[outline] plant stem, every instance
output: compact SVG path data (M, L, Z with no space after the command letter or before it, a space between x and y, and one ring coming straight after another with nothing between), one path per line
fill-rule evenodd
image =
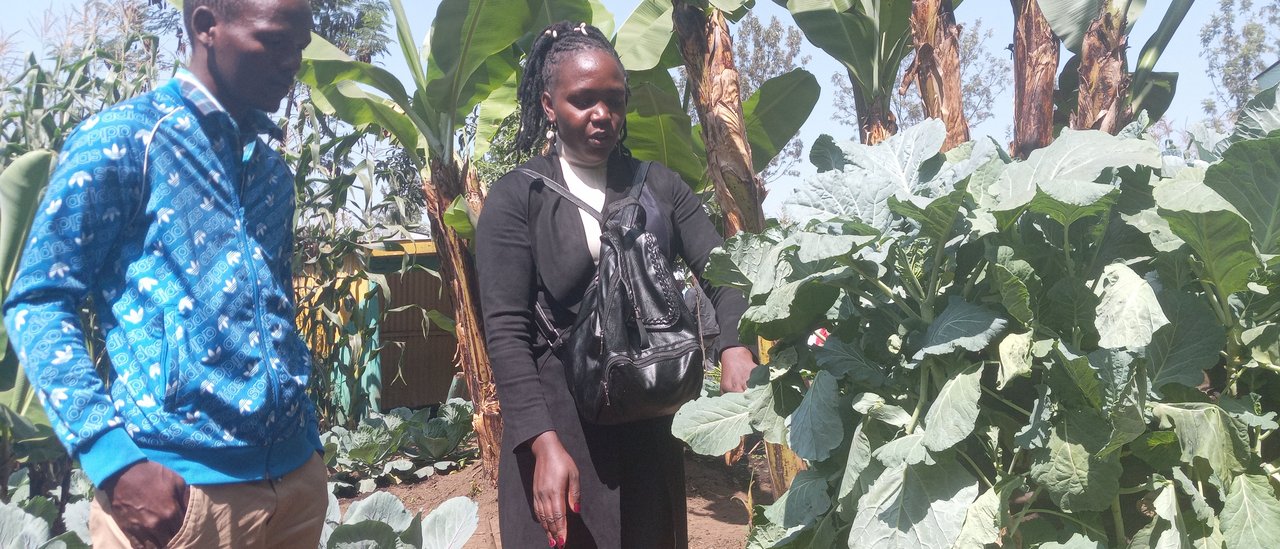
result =
M918 398L909 422L905 429L905 433L908 435L912 434L920 418L928 394L930 362L927 361L921 364L920 378L920 382Z
M1111 508L1118 540L1126 541L1127 537L1124 523L1122 515L1119 494L1117 493L1114 497Z
M930 308L934 299L937 294L940 274L943 270L941 264L945 255L945 242L940 240L934 242L935 253L934 256L933 269L930 274L929 287L929 292L926 298L926 306Z
M986 259L980 259L971 272L963 291L963 296L966 301L973 301L973 297L972 294L978 278L978 274L983 272L986 268L988 263Z
M1050 515L1058 517L1075 523L1084 529L1101 537L1105 537L1105 533L1096 527L1086 523L1077 518L1055 510L1035 508L1028 508L1018 514L1019 517L1031 513Z
M980 469L973 459L969 457L966 452L961 451L956 452L971 466L974 472L979 478L988 488L993 488L993 484Z
M1071 255L1071 246L1069 240L1069 232L1070 226L1065 226L1063 230L1064 231L1062 244L1068 273L1069 277L1074 278L1075 276L1074 262Z
M852 270L864 279L869 281L882 293L888 297L914 319L919 321L924 322L920 315L899 298L894 291L877 278L869 276L855 266L851 266Z
M1008 400L986 386L981 387L985 393L1024 415L1030 417L1031 413L1027 410Z
M1011 475L1016 466L1024 451L1022 448L1018 448L1013 455L1009 464L1006 470L1006 475Z
M904 289L919 302L924 302L926 297L926 293L921 284L919 279L911 268L910 262L903 251L901 247L893 247L898 256L898 262L907 276L903 277L904 282Z

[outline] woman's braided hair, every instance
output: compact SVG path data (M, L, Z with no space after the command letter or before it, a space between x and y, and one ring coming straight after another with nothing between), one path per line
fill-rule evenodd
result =
M526 57L517 94L520 110L519 127L515 141L515 148L518 154L531 154L542 141L550 125L541 105L542 94L554 86L559 63L569 54L593 49L609 53L623 67L614 47L598 28L582 23L575 24L568 21L562 21L548 26L534 41ZM629 156L629 152L622 143L626 135L625 121L618 142L618 147L625 156Z

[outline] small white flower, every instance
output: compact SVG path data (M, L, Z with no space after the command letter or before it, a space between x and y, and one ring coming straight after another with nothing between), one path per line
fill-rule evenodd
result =
M234 293L237 288L237 284L236 279L232 278L225 281L223 291L226 293Z
M120 211L114 207L109 207L103 214L103 220L110 222L114 222L120 215Z
M218 321L218 329L221 331L227 329L229 326L229 317L226 315L220 315Z
M228 264L232 266L239 264L242 256L240 252L236 251L231 251L226 254L226 259Z
M185 272L193 276L198 276L200 272L200 266L198 261L191 261L189 266Z
M260 341L260 335L258 331L252 331L249 335L249 345L254 346L258 345Z
M188 312L193 310L194 303L191 297L188 296L181 298L178 307L179 312Z
M214 208L214 203L212 197L204 197L200 206L201 209L205 211L210 211Z
M211 394L214 392L214 385L212 381L206 380L201 383L201 389L204 393Z
M26 323L26 318L29 312L28 310L24 309L19 309L15 314L13 324L15 332L20 331Z
M158 280L149 277L145 277L140 279L138 283L138 291L144 293L151 292L158 283Z
M252 410L252 400L248 399L243 399L239 401L239 411L243 414L248 415Z
M64 278L71 268L67 264L60 262L56 262L51 267L48 273L48 278L52 279L57 278Z
M203 231L197 230L194 235L194 243L197 245L204 245L207 234Z
M171 223L171 216L176 213L174 209L170 208L160 208L157 213L158 220L162 223Z
M169 176L167 180L167 184L172 187L177 187L180 181L180 175L176 172L172 172Z
M49 204L44 211L46 215L53 215L59 211L63 203L62 199L53 199Z
M137 402L139 406L146 408L152 408L157 405L156 401L152 395L149 394L145 395Z
M192 118L189 116L180 116L175 119L175 125L174 127L180 131L184 131L189 130L192 124Z

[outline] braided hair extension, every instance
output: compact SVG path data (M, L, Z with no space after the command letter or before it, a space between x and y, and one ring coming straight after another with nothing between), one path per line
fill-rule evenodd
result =
M526 57L517 94L520 107L519 126L515 141L516 154L532 155L551 126L541 105L541 98L544 92L554 87L558 64L569 54L592 49L608 53L623 67L619 57L613 46L600 30L584 23L575 24L568 21L560 21L545 28L534 41ZM630 157L630 151L622 144L626 137L626 126L624 121L616 146L624 157ZM630 90L628 85L627 94L629 100Z

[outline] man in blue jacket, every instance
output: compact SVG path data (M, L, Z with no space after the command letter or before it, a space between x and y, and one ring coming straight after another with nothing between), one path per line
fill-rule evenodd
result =
M317 546L326 508L326 475L314 409L305 392L310 369L309 352L296 330L291 278L293 173L262 136L280 137L269 117L289 91L310 38L311 16L308 0L185 0L184 19L193 47L189 67L158 89L115 106L84 121L67 140L33 226L4 314L10 337L58 436L97 486L90 527L95 547ZM91 302L105 339L110 368L105 381L96 373L77 311Z

